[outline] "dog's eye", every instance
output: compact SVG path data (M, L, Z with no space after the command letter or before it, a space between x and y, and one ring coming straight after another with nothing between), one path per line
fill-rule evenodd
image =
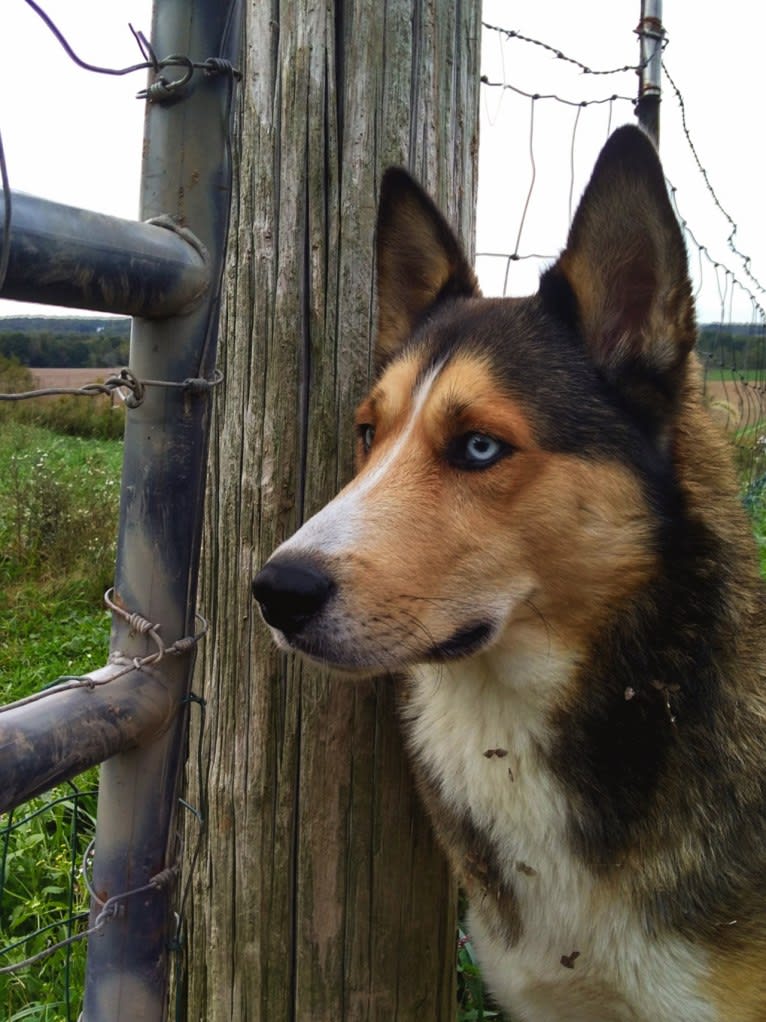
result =
M487 468L494 464L510 451L509 445L489 435L478 432L470 432L454 439L448 447L447 456L448 460L454 467L465 470L479 470Z
M375 435L375 427L371 424L363 423L357 426L357 431L365 454L369 453L372 446Z

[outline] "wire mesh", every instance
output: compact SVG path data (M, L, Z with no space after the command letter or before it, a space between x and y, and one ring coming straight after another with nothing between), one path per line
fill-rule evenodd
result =
M521 295L535 292L540 272L555 260L566 238L571 217L603 142L617 125L633 120L639 62L620 62L626 43L639 51L627 32L614 40L617 58L605 70L559 48L552 40L535 38L513 28L484 23L483 103L485 124L480 155L480 177L477 268L485 294ZM707 400L714 414L728 431L735 446L745 501L754 510L762 509L766 484L766 316L763 305L764 291L738 241L739 225L722 203L691 132L689 110L695 105L668 71L673 48L667 48L663 64L666 83L660 150L667 172L684 176L682 188L667 182L685 236L698 309L699 331L698 352L704 365ZM684 213L690 191L702 191L709 207L702 219L695 193L695 224ZM503 210L482 203L482 194L502 195ZM673 133L672 158L666 160L661 140ZM675 154L682 147L684 160Z
M0 973L0 1011L7 1020L21 1020L32 1005L44 1006L44 1014L34 1015L52 1022L76 1022L85 966L85 945L75 938L88 926L88 893L80 875L80 863L94 832L96 802L95 778L84 775L77 784L72 782L26 804L23 810L0 817L0 970L65 942L58 952L35 963L35 967Z

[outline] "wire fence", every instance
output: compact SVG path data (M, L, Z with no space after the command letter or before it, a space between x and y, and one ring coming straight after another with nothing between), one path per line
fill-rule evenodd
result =
M5 1019L21 1018L24 1007L36 1003L41 987L53 994L45 1005L46 1017L67 1019L76 1018L84 976L85 948L77 940L86 928L88 916L87 890L81 879L80 864L94 831L97 792L87 779L73 782L25 805L24 812L9 812L0 826L0 917L5 945L0 956L0 970L17 957L36 959L41 952L44 957L37 960L33 984L27 969L0 973L0 1009ZM52 945L60 953L50 954Z
M636 79L642 70L640 61L613 62L610 67L597 67L545 40L485 21L483 86L484 126L480 156L480 202L477 267L485 294L519 295L534 292L540 271L554 261L563 245L576 204L603 142L617 125L635 119ZM671 197L685 236L698 309L699 331L698 352L705 368L705 386L710 405L733 439L747 504L762 505L766 484L766 315L763 304L766 291L753 272L751 259L739 249L737 220L724 208L689 127L688 108L694 108L694 97L685 97L672 74L672 48L664 35L657 44L662 48L664 85L660 145ZM490 187L503 193L504 210L489 209L482 220L481 190ZM665 159L663 141L671 135L685 146L687 161ZM695 202L695 215L686 213L690 191L703 191L711 216ZM614 44L619 54L638 47L627 31ZM677 185L671 180L677 165L685 183ZM509 176L510 168L514 187L498 185L498 180ZM708 236L712 223L718 236Z

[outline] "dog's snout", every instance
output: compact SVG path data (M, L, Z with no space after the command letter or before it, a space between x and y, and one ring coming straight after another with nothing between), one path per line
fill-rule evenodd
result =
M277 559L268 563L255 578L252 585L253 596L259 604L265 621L288 636L295 633L323 608L335 590L335 583L325 572L313 564L303 561Z

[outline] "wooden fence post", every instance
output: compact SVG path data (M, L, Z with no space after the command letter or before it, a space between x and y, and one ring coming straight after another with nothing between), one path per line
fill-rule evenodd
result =
M352 410L370 381L370 346L375 322L373 236L379 180L386 164L405 164L427 185L472 250L478 133L480 6L479 0L360 0L269 5L250 1L245 17L244 72L230 256L225 286L221 359L226 381L215 407L201 585L201 609L211 622L210 638L198 662L197 690L209 703L203 742L207 827L200 854L189 872L185 999L188 1022L339 1022L346 1019L445 1021L454 1016L455 891L412 786L395 719L391 681L339 681L276 653L251 598L250 579L275 546L337 491L352 471ZM202 803L201 778L190 760L188 800ZM187 867L197 838L193 822L186 830Z

